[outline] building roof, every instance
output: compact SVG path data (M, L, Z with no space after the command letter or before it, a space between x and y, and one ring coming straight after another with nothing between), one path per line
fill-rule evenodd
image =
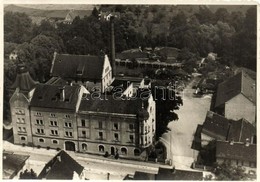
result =
M154 51L160 54L164 54L168 56L166 57L172 57L177 58L180 52L180 49L172 47L163 47L159 48L156 49L158 50Z
M126 59L130 59L128 60L135 59L141 59L148 58L148 54L145 52L126 52L122 53L116 54L116 58L119 59L125 60Z
M14 89L18 88L22 91L28 91L32 90L36 85L38 83L34 81L31 77L26 66L22 64L20 65L18 65L17 69L17 73L15 83L14 81L13 85L9 88Z
M216 98L215 107L217 107L221 105L230 100L236 96L241 93L253 103L255 104L256 102L256 98L255 81L251 78L244 72L243 71L223 82L218 85L217 94Z
M256 162L256 146L255 144L251 144L248 146L245 145L245 143L236 143L234 142L232 146L230 143L231 142L220 141L216 141L216 157L219 158L231 159L238 160L254 162Z
M81 175L83 171L84 167L82 166L77 162L70 156L64 151L62 150L52 159L47 163L41 172L38 177L38 179L57 179L61 180L66 179L68 180L73 179L74 172L75 172L79 175Z
M3 152L3 179L11 179L22 169L25 164L26 160L30 157L29 156L25 155L20 155L11 153Z
M104 65L104 56L79 55L59 54L55 54L51 71L51 76L59 77L63 78L72 79L79 78L77 79L96 80L101 80L102 78L103 69Z
M38 84L36 88L33 95L30 105L32 107L52 108L57 109L63 109L74 110L76 109L76 105L79 97L79 93L80 87L79 85L69 86L71 85L62 86L56 85L42 84ZM62 95L62 88L64 91L64 99L61 99Z
M250 122L243 118L237 121L232 121L232 123L228 136L228 140L232 140L240 142L246 142L247 139L251 140L252 138L252 136L256 135L256 129Z
M133 181L134 180L155 180L155 176L156 174L149 173L138 171L136 171L134 175Z
M227 138L230 126L231 125L230 120L229 120L226 118L211 111L208 111L204 122L203 124L202 133L204 133L208 135L217 139L221 139L226 140L226 138Z
M244 119L241 119L237 121L231 120L228 119L211 111L208 111L206 118L202 126L202 130L201 132L216 139L221 140L231 140L231 139L237 142L245 142L247 138L248 139L251 139L256 133L256 129L251 123Z
M88 98L81 101L80 108L79 106L79 111L84 111L103 112L107 113L124 114L131 114L138 115L139 112L142 111L142 107L143 105L146 110L148 104L147 100L143 100L139 98L128 98L130 99L115 98L114 99L112 95L105 95L107 96L103 96L100 98L95 98L88 96Z
M157 175L156 176L156 180L191 180L193 181L198 180L202 180L203 178L203 172L191 171L182 170L176 169L171 169L163 168L159 167L159 170Z

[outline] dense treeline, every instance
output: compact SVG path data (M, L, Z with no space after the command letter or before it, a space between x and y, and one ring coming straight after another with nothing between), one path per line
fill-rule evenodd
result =
M210 52L215 52L222 58L222 62L229 65L233 64L246 67L255 70L256 68L256 6L250 7L245 14L239 11L230 13L226 8L219 8L213 13L208 7L200 6L197 12L192 10L174 12L174 6L135 6L131 5L125 6L106 5L93 9L91 16L82 18L76 17L71 24L56 23L48 20L43 20L40 25L33 24L31 19L24 13L5 12L4 17L4 23L5 59L13 49L16 49L18 54L18 60L14 61L5 61L5 86L9 86L13 82L15 75L15 65L19 62L23 62L30 66L30 72L34 79L44 83L49 77L49 73L54 50L61 53L80 54L110 54L110 25L103 15L112 12L117 16L115 19L115 42L116 52L120 52L127 49L142 47L170 46L182 49L181 53L177 59L182 60L186 60L186 64L190 65L194 64L197 58L206 56ZM8 101L6 94L4 100ZM170 14L174 14L174 16L167 16Z

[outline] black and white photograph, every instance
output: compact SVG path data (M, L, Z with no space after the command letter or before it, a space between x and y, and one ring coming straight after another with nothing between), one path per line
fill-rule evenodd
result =
M2 6L3 25L2 60L3 79L0 88L2 95L2 153L2 179L15 180L165 180L190 181L257 181L257 84L257 23L258 3L253 1L245 3L193 4L154 3L146 4L125 4L103 3L76 4L77 1L56 4L18 3L9 3L5 2Z

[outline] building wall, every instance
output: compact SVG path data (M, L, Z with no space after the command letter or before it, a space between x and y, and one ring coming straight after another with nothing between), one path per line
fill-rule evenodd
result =
M229 119L238 120L242 118L244 118L250 122L251 124L255 123L256 114L255 111L255 105L243 95L241 94L240 94L235 97L227 102L226 101L225 108L225 117Z
M20 93L18 89L17 89L12 96L10 100L10 104L11 118L13 126L14 143L17 144L31 144L32 142L32 137L30 121L29 102L29 101L23 93Z
M103 93L106 89L106 88L110 86L112 82L112 68L109 61L108 57L105 55L104 59L104 63L102 77L102 91Z

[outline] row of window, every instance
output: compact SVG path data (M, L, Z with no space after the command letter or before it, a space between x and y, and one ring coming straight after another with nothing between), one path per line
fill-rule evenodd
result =
M26 136L21 136L20 139L22 141L26 141L27 140ZM45 143L45 139L41 138L40 138L37 140L41 143ZM58 144L58 140L53 139L52 142L52 144Z
M35 115L36 116L41 117L44 115L40 112L36 112ZM50 113L50 117L56 117L56 114L54 113ZM69 114L65 114L64 117L66 118L70 118L70 115Z

